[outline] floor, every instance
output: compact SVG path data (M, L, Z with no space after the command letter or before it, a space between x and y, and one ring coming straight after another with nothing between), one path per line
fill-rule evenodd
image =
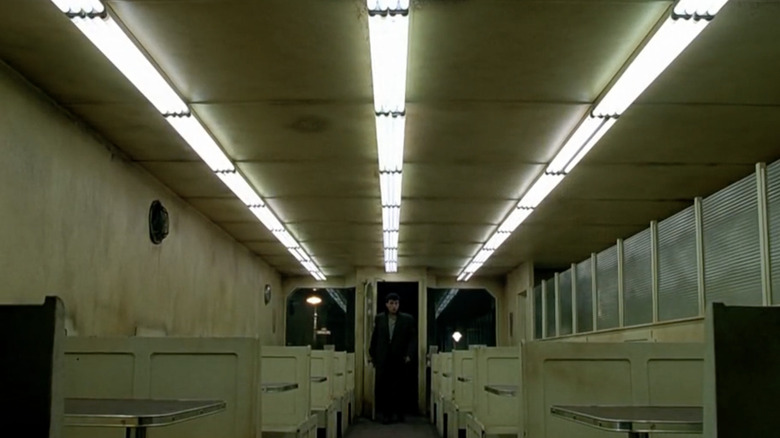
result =
M405 422L386 425L361 418L353 425L349 429L345 438L379 438L392 437L415 438L438 438L436 430L432 424L423 417L407 417Z

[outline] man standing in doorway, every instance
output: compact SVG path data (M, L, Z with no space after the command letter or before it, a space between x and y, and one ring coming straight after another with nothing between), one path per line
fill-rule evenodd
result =
M374 364L376 371L375 397L378 411L382 413L383 423L387 424L394 421L404 422L404 413L408 407L403 405L406 386L406 370L411 364L415 351L416 332L415 321L411 315L399 311L399 296L394 293L389 293L384 301L388 312L377 315L371 339L369 350L370 361Z

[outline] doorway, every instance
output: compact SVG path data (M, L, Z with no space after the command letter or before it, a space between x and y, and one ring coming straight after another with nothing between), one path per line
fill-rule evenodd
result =
M415 334L418 330L419 318L419 290L417 282L377 282L376 314L386 312L385 301L385 297L392 292L398 295L400 304L399 311L405 313L409 314L414 318L415 324ZM415 357L412 357L410 363L405 371L403 388L400 388L403 394L404 405L408 415L418 415L418 363L419 359L416 355L418 349L415 347ZM416 335L414 339L415 344L419 341Z

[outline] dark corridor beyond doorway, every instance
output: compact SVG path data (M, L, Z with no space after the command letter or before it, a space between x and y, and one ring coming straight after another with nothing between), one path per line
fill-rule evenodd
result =
M400 299L400 304L399 311L410 314L414 318L416 331L418 330L419 318L419 307L418 302L419 290L417 282L377 282L377 314L386 312L385 301L385 297L390 293L396 293ZM418 357L413 357L405 372L406 382L401 390L403 390L406 409L407 414L414 415L418 414Z

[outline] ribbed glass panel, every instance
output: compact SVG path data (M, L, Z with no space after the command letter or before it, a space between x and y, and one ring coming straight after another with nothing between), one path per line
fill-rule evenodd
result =
M665 321L697 316L699 310L696 245L695 212L693 206L690 207L658 223L659 257L659 321Z
M577 323L576 332L580 333L593 331L593 311L592 288L592 267L591 259L589 258L576 266L576 303Z
M648 323L652 323L652 262L650 229L647 229L625 240L623 246L624 254L623 273L624 285L624 324L628 326Z
M571 269L559 274L559 292L560 324L560 330L559 335L565 335L573 333L572 291L572 274Z
M619 327L619 322L618 277L617 248L614 246L597 254L597 330Z
M753 174L710 196L703 201L705 298L707 303L718 302L734 305L762 305L762 299L756 177Z
M767 167L768 189L768 213L771 269L772 287L772 304L780 304L780 160Z
M547 329L546 333L547 337L553 337L557 336L556 327L556 311L555 288L553 279L551 279L542 283L547 285L544 293L546 304L546 312L547 318L546 325Z
M542 322L543 324L542 315L543 307L541 285L537 285L533 290L534 316L534 339L542 339Z

